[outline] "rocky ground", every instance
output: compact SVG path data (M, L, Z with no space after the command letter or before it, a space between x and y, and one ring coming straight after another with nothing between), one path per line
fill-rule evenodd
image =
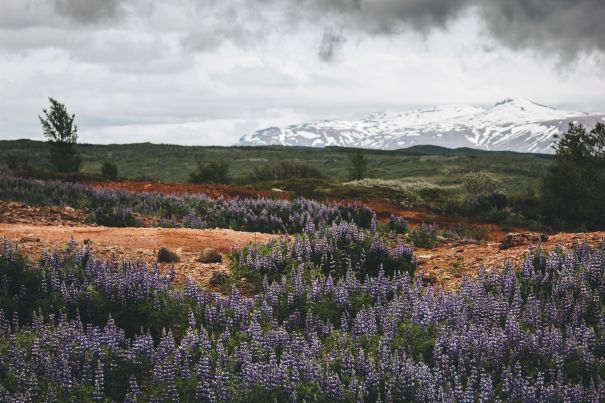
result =
M504 249L501 246L502 242L477 242L455 241L445 242L431 249L416 248L415 252L419 266L418 270L424 272L429 281L447 287L455 286L463 277L476 274L482 269L491 270L495 268L502 268L508 260L516 267L522 262L530 247L536 247L540 245L545 249L551 249L558 245L566 248L576 243L581 244L585 242L594 245L600 245L605 239L605 232L591 232L589 233L561 233L550 235L546 241L533 240L526 237L525 241Z
M278 236L274 235L243 232L221 229L199 230L176 228L118 228L83 226L48 226L28 224L9 224L1 223L0 228L0 238L5 237L17 243L18 249L34 260L39 258L45 249L63 248L71 238L81 245L85 243L91 247L96 256L106 259L143 259L150 265L156 261L159 249L164 247L176 253L181 260L177 263L160 263L161 270L169 270L174 266L177 273L177 281L181 281L188 277L207 284L214 272L228 271L229 260L226 255L237 245L243 246L251 242L265 242ZM213 248L223 256L222 263L201 263L197 260L204 248Z
M15 202L0 202L0 237L6 237L17 243L20 249L33 259L38 259L45 249L64 247L67 241L72 239L81 244L86 241L98 256L109 259L142 259L151 264L156 261L158 250L164 246L179 255L180 263L160 263L161 270L169 270L174 266L177 272L177 282L189 277L207 284L215 272L227 272L229 264L226 254L236 245L242 246L252 242L265 242L279 236L268 234L241 232L222 229L199 230L176 228L154 228L154 219L150 217L138 217L144 224L146 228L108 228L89 224L88 212L67 207L31 206ZM550 235L547 240L539 241L539 234L534 235L524 232L506 249L501 249L501 241L506 240L506 233L493 225L488 233L488 241L476 242L443 239L434 249L415 248L420 270L424 273L428 281L447 288L452 287L459 283L463 276L476 274L481 269L501 268L507 260L517 266L522 260L530 247L541 243L544 248L551 248L558 244L565 247L577 243L587 242L593 245L601 243L605 238L605 232L579 233L563 233ZM222 263L200 263L197 259L204 248L215 248L223 257Z

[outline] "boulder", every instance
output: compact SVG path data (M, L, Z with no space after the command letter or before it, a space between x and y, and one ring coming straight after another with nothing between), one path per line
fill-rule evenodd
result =
M176 263L180 261L180 259L176 253L172 251L165 247L163 247L159 249L158 253L158 257L157 259L159 263Z
M549 240L548 235L544 234L535 233L529 232L525 232L521 233L508 233L498 247L501 249L507 249L513 247L526 245L532 243L543 242Z
M222 256L215 249L211 248L205 248L201 253L198 259L199 262L204 263L220 263L222 260Z

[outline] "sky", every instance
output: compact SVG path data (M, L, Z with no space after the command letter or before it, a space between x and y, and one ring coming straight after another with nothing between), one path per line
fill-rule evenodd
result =
M109 0L0 0L0 139L44 139L38 118L51 96L63 103L76 115L80 142L105 144L143 142L197 145L233 145L239 137L259 129L322 119L356 119L377 111L393 111L446 104L466 104L487 107L505 98L520 97L562 109L605 113L605 0Z

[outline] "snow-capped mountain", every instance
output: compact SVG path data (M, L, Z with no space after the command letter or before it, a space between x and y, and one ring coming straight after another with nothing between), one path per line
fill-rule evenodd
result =
M266 128L244 136L239 140L239 145L251 146L266 145L279 145L320 147L331 146L354 147L377 149L397 149L417 145L437 145L451 148L466 147L488 150L506 150L522 152L551 153L554 134L566 131L570 122L580 123L591 129L599 121L605 123L605 114L592 114L560 110L522 99L506 99L487 109L464 105L451 105L400 112L377 112L364 119L352 121L340 120L325 120L288 126L282 128L274 127Z

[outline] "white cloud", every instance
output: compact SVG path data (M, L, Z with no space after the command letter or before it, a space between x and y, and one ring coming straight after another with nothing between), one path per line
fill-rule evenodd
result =
M267 8L235 7L244 3L224 1L154 3L144 0L129 0L115 9L55 11L41 0L7 0L7 16L0 16L0 138L41 138L37 117L49 96L57 97L76 115L82 141L99 143L152 141L186 144L233 144L237 138L255 129L316 119L361 117L378 110L393 110L447 103L490 104L507 97L525 97L544 104L591 111L605 112L605 84L601 54L580 54L574 63L562 65L554 58L545 58L531 49L509 49L486 34L482 20L472 13L443 25L443 29L426 32L412 30L366 35L342 28L332 17L313 22L311 15L283 14L272 0L266 0ZM332 32L336 40L326 44L323 60L317 55L326 32Z

